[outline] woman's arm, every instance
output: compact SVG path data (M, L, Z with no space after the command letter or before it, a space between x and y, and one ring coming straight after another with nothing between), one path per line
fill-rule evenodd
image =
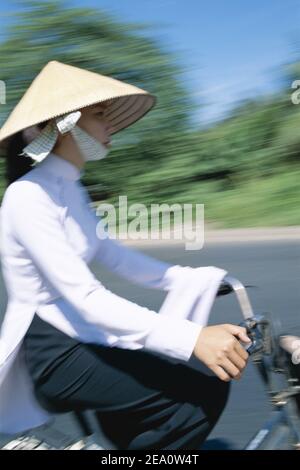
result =
M85 187L81 183L80 188L87 204L87 208L94 219L96 232L99 239L98 248L93 259L97 262L104 265L107 269L124 278L135 283L146 287L168 291L173 287L175 281L181 276L185 276L185 273L193 268L177 265L173 265L145 254L135 249L126 246L116 240L109 238L102 221L101 218L96 216L95 212L91 209L90 205L92 201Z
M160 315L155 312L123 298L106 289L90 270L88 266L72 248L68 240L60 219L59 207L43 189L38 184L25 180L14 182L7 190L9 194L9 208L11 215L11 221L16 240L23 245L36 266L62 296L73 305L85 321L93 324L102 331L114 335L118 338L118 347L141 348L187 361L191 356L202 327L186 319L175 319Z
M128 280L146 287L169 291L171 287L173 279L177 273L182 272L182 267L168 263L147 255L135 249L127 247L118 241L110 238L99 239L99 247L94 259L103 265L111 271L119 275Z

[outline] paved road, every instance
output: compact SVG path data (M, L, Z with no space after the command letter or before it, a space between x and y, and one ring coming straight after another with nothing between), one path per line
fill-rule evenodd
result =
M300 335L300 246L298 242L293 240L288 242L278 242L232 243L209 245L200 251L186 251L178 247L169 247L163 246L145 251L154 256L175 263L194 266L207 265L215 265L223 268L246 284L256 285L259 287L249 291L256 312L272 312L280 317L285 329ZM207 447L239 449L243 447L247 441L268 416L269 408L264 394L264 390L254 368L250 363L241 381L232 383L231 396L225 412L209 438ZM123 296L154 309L158 309L164 297L163 293L155 291L138 288L103 271L96 271L106 286ZM237 323L241 320L237 304L233 296L218 299L213 307L210 323L227 322ZM69 415L58 416L53 426L62 430L75 431L72 419ZM5 295L3 285L0 284L0 294L2 291L2 312L5 307Z

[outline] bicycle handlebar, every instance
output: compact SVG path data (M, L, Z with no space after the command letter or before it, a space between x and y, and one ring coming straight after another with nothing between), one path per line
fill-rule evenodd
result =
M253 310L245 286L237 279L233 277L229 276L225 276L218 290L217 296L227 295L232 292L235 293L243 315L244 319L247 319L254 316Z

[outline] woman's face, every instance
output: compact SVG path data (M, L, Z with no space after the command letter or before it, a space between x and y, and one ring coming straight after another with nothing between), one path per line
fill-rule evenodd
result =
M106 120L105 115L106 107L105 103L101 103L89 106L80 110L81 112L81 116L77 124L84 130L93 137L107 147L111 147L110 140L110 135L113 129L108 121Z

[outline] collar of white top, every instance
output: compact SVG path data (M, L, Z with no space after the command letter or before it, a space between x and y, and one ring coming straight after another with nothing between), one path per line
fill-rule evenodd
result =
M52 152L50 152L42 161L35 165L39 167L44 169L44 170L48 171L58 177L62 177L66 179L72 180L74 181L79 179L84 175L84 170L79 170L79 168L72 163L57 155Z

